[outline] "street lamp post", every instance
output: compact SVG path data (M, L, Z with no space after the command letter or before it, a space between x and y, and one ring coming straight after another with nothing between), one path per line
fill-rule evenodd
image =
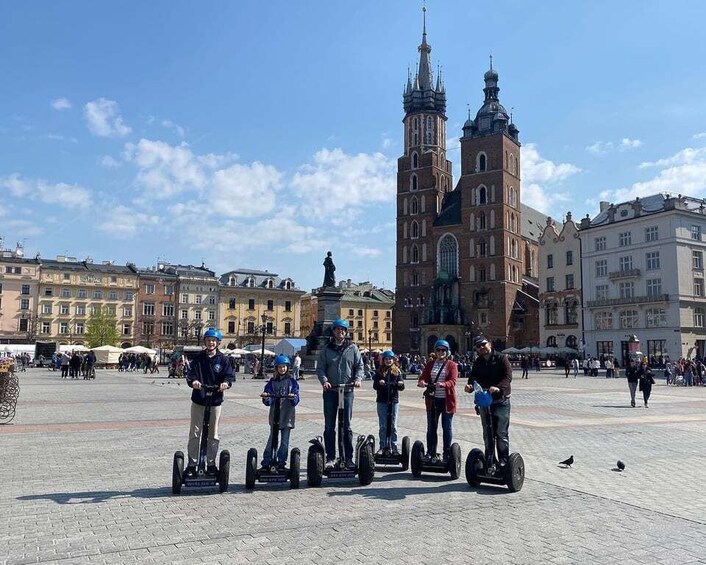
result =
M373 333L374 333L373 329L369 329L368 332L368 349L369 355L373 356L372 355L372 341Z
M266 324L267 320L267 315L262 313L261 318L262 337L261 346L261 351L260 364L257 376L258 379L265 379L264 370L264 361L265 341L265 337L267 326Z

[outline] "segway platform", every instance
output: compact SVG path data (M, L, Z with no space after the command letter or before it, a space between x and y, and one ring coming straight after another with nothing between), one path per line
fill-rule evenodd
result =
M451 445L448 459L445 461L436 455L430 458L426 457L424 443L418 440L416 440L412 448L410 462L412 473L415 478L421 477L422 473L425 472L444 474L448 473L453 480L457 479L460 475L461 459L461 451L458 442Z
M375 464L373 453L374 437L370 436L359 435L354 450L357 456L355 468L347 468L343 457L338 456L332 468L325 468L324 462L325 452L323 438L318 436L310 441L307 463L307 486L320 486L323 476L332 479L349 479L357 476L361 485L369 485L374 478Z
M407 471L409 467L410 457L410 439L406 435L402 440L401 450L397 452L393 452L389 447L383 450L382 454L375 453L374 458L376 466L385 467L392 467L401 466L401 471Z
M273 484L290 482L290 488L295 489L299 488L300 476L300 450L297 448L292 449L290 453L290 464L289 468L278 468L275 464L265 468L257 466L258 457L256 449L252 448L247 452L246 471L246 488L250 490L254 488L256 482L263 483Z

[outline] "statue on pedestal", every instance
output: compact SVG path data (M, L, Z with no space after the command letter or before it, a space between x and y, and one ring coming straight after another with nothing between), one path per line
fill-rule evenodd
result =
M335 271L336 269L332 259L332 254L329 250L323 264L325 271L323 285L325 287L336 287Z

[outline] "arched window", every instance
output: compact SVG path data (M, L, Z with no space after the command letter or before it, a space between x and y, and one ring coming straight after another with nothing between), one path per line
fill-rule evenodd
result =
M235 276L231 275L229 278L229 286L236 286L237 282L237 278Z
M411 297L407 296L406 298L405 296L405 307L411 307L412 305L412 301Z
M249 277L251 278L248 278L247 285L249 287L254 287L255 285L255 281L253 277Z
M481 152L477 155L476 164L476 168L477 172L482 172L487 170L487 157L485 153Z
M411 249L411 262L414 263L418 263L419 261L419 250L417 245L413 245Z
M426 143L429 145L433 144L433 121L430 115L427 118L426 139Z
M426 211L425 208L425 195L422 195L420 203L420 209L421 213L424 213Z
M274 288L274 282L272 279L268 279L266 283L266 288L270 289Z
M418 155L415 151L412 155L412 168L416 169L417 167L418 169Z
M518 244L516 240L512 239L510 242L510 254L512 258L516 259L519 257Z
M478 217L478 229L481 230L486 230L487 228L487 223L486 216L484 212L481 212Z
M423 307L425 304L425 299L423 294L419 294L417 298L417 305Z
M292 282L288 280L286 280L284 286L285 290L291 290L292 286Z
M555 347L557 346L556 337L554 336L549 336L547 339L546 343L547 347Z
M517 207L517 195L516 191L513 187L509 187L508 190L508 199L509 205L513 207Z
M485 186L482 186L478 188L478 204L482 205L487 203L488 194L487 196L487 190Z
M410 213L411 215L415 215L419 213L418 199L415 197L413 197L410 202Z
M456 240L452 235L447 234L440 240L439 247L439 260L438 271L444 271L453 277L457 277L458 269L457 267L458 263L458 248Z
M410 186L410 190L415 191L418 189L418 182L417 175L412 175L410 180L411 182Z
M566 347L577 349L578 347L578 341L576 336L574 335L569 335L566 339Z
M418 239L419 237L419 224L415 221L414 220L411 224L411 229L410 231L412 240L413 239Z
M418 314L414 313L411 317L411 327L415 327L415 328L419 326L419 318Z
M479 241L478 252L479 250L478 255L482 257L487 256L487 244L484 238L481 238Z

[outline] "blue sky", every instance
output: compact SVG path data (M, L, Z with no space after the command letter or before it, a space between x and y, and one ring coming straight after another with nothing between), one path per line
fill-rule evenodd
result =
M402 92L409 67L414 71L422 25L421 2L397 0L378 2L331 0L93 2L0 1L0 232L7 248L24 241L25 253L50 258L60 254L148 266L159 260L206 265L220 273L235 268L267 269L293 278L305 291L322 283L325 251L332 250L339 277L394 287L396 159L401 155ZM469 108L474 115L482 101L483 76L491 53L500 76L501 102L513 112L523 145L522 200L557 219L570 209L576 218L597 213L599 200L619 201L660 191L706 196L706 80L703 39L706 3L695 1L511 1L428 0L427 28L434 66L441 65L447 92L449 158L454 162L454 182L458 181L458 139Z

